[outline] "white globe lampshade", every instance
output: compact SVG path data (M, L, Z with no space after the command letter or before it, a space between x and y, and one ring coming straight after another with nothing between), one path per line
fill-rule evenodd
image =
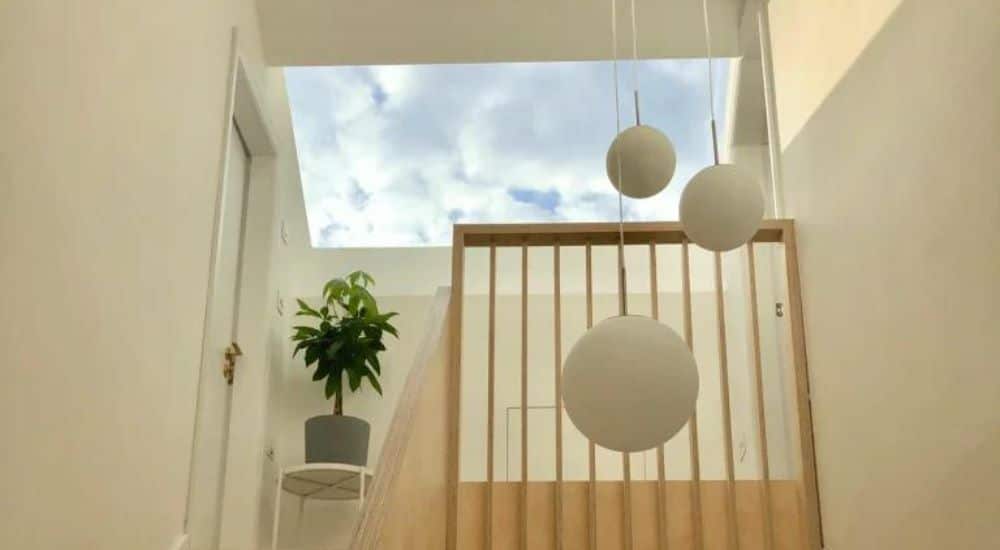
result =
M673 176L676 165L676 155L672 144L665 134L650 126L638 125L627 129L618 134L609 148L606 158L606 170L611 183L625 195L634 198L647 198L655 195L665 188Z
M646 450L664 443L682 428L694 412L699 386L698 373L694 358L685 342L669 327L648 317L627 315L606 319L592 328L573 346L566 359L563 377L563 398L566 410L574 425L594 443L616 451L635 452Z
M758 230L764 211L764 202L760 188L755 180L733 164L721 164L707 167L696 174L684 189L680 200L679 213L682 226L689 239L700 246L709 250L722 252L734 249L748 242Z

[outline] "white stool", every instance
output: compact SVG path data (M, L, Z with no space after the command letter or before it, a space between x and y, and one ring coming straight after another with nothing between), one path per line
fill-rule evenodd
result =
M299 497L297 524L297 532L301 524L306 499L329 500L359 500L359 510L363 505L367 487L370 483L373 475L372 471L365 467L355 465L331 463L311 463L282 469L278 477L275 500L274 519L272 533L272 550L278 550L279 530L282 492L288 492Z

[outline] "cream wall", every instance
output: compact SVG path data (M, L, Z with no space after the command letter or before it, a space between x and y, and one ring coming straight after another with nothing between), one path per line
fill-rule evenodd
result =
M798 222L822 509L828 549L1000 548L1000 480L996 469L1000 448L1000 339L1000 290L1000 190L996 175L1000 170L1000 79L996 55L1000 48L1000 4L993 0L850 2L775 0L770 3L778 113L781 122L787 213Z
M803 128L812 114L818 110L826 96L848 72L865 48L893 13L905 0L839 0L835 2L813 2L805 0L771 0L769 17L772 33L775 78L781 103L778 129L783 146L787 146Z
M167 549L182 534L213 220L223 141L231 28L239 26L243 52L279 149L277 158L265 161L282 191L252 190L251 210L263 216L250 246L260 255L278 249L267 220L285 195L297 193L298 183L287 112L275 107L284 103L280 71L262 68L255 2L39 2L13 0L0 4L0 67L5 83L0 89L0 366L6 378L0 386L0 428L5 444L0 460L0 547L24 549ZM276 273L259 284L261 307L272 308ZM261 310L247 322L266 334L269 315ZM243 524L243 543L253 539L253 525Z

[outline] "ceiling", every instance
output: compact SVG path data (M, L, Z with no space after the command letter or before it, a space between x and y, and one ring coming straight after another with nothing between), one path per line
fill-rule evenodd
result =
M590 60L611 58L610 0L257 0L266 56L272 65L355 65ZM636 0L640 57L699 57L705 54L702 0ZM714 56L740 56L740 24L744 17L744 4L756 0L710 0ZM631 54L630 1L617 0L619 56Z

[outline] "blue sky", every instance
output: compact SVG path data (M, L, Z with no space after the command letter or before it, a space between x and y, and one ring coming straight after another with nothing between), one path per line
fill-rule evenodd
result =
M612 62L553 62L543 63L353 67L302 67L285 69L312 243L319 247L355 247L449 245L452 223L460 222L616 221L617 197L605 174L605 153L616 132ZM666 191L646 200L625 200L628 220L676 220L679 192L693 174L711 162L705 60L646 60L638 63L642 122L662 129L673 141L678 159L677 172ZM623 129L633 122L631 64L619 62L620 97ZM716 107L722 116L728 62L716 61Z

